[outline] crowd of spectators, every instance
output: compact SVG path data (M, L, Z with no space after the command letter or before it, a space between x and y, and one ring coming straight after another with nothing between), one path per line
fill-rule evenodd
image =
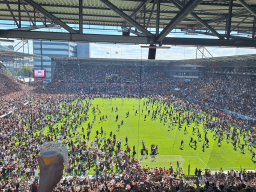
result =
M96 65L90 64L85 65L63 64L58 63L55 68L54 81L48 86L56 92L60 92L67 91L73 93L97 93L101 94L105 93L110 94L121 94L126 95L130 94L134 95L138 95L142 93L147 94L156 94L162 93L163 95L169 93L173 86L172 80L169 79L164 71L164 66L145 66L143 67L139 65L128 66L118 65Z
M81 139L77 146L73 143L69 135L64 133L73 129L67 125L68 129L52 130L50 135L44 135L42 129L48 122L50 127L58 120L68 115L68 111L62 111L59 104L63 102L75 111L80 108L84 110L82 119L76 121L77 124L86 119L90 101L84 106L80 104L73 105L70 101L84 99L88 97L92 99L93 95L80 95L86 90L102 94L116 91L119 95L124 91L125 95L153 94L169 95L177 86L181 89L174 94L182 98L190 97L214 105L219 108L225 108L254 117L254 98L250 96L254 90L254 78L252 77L214 75L185 82L181 80L171 79L163 72L163 68L151 67L141 69L137 67L128 68L108 67L98 69L94 67L82 67L80 73L86 74L88 78L77 76L79 69L74 69L71 64L62 69L58 65L58 73L55 73L55 82L50 85L53 91L51 93L34 91L37 87L26 86L15 81L14 77L4 74L0 74L0 86L1 100L0 109L1 115L6 114L12 109L13 113L0 120L0 159L4 159L0 163L0 189L7 191L35 191L39 180L39 169L36 157L39 153L41 144L46 141L58 140L69 143L69 167L65 177L55 186L54 191L172 191L242 191L254 189L255 183L255 172L236 172L232 171L225 173L221 170L211 174L210 170L199 173L195 172L199 179L190 180L178 169L171 166L167 168L161 167L152 168L142 165L129 154L129 148L124 151L116 150L117 146L107 145L107 153L99 149L97 142L85 142L85 138ZM113 159L109 152L112 148L118 152ZM89 172L90 166L95 166L93 173ZM108 167L111 172L105 172L104 165ZM109 138L112 144L114 140L114 136ZM77 159L77 154L84 158ZM87 176L94 173L95 177ZM61 94L62 92L71 94Z
M182 98L186 97L190 97L199 101L210 105L219 109L224 109L232 111L239 114L245 115L252 118L256 118L256 114L255 89L255 77L247 76L226 76L217 74L213 74L215 75L205 77L187 82L182 83L180 86L180 91L176 94Z
M28 93L27 95L27 91L31 89L31 87L27 87L16 79L12 76L7 74L0 74L0 104L0 116L7 114L14 108L23 104L24 101L26 101Z
M67 65L61 64L57 64L53 83L49 84L49 87L54 91L60 93L65 91L71 93L111 94L134 95L163 95L174 94L182 98L189 97L195 99L219 109L232 111L252 118L256 118L255 86L256 76L241 75L215 74L216 71L222 71L218 68L211 69L211 73L205 73L205 76L197 79L191 79L187 82L182 79L169 78L166 73L163 66L132 66L116 65L112 66L104 65L77 65L71 64ZM250 68L240 69L226 68L221 69L225 72L230 72L239 71L250 72L255 69ZM173 91L178 87L180 91Z
M215 67L217 68L212 68L208 70L207 71L207 72L212 73L219 73L234 74L241 74L239 73L247 74L251 74L255 75L256 71L255 67L219 67L221 68Z

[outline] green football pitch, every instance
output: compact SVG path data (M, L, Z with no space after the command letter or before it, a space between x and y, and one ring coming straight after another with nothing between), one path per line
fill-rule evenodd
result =
M189 163L191 169L191 173L193 173L195 168L218 170L222 167L223 170L228 170L233 169L240 170L240 168L248 170L255 170L255 162L251 160L251 151L248 150L248 146L245 147L244 154L239 147L234 148L232 144L232 140L227 141L225 134L220 146L218 143L218 139L214 140L213 137L213 131L209 130L208 129L209 147L203 151L202 146L204 139L198 140L197 134L192 135L192 130L195 125L195 123L190 124L187 128L188 133L184 134L184 125L179 130L177 122L174 127L168 128L169 118L167 123L160 122L159 115L157 119L151 121L151 113L145 120L144 117L146 113L146 105L143 106L144 99L129 99L113 98L111 103L111 99L96 98L90 102L92 102L89 113L89 119L76 129L76 133L85 134L81 131L83 126L87 132L88 125L89 121L91 123L94 116L91 108L98 106L101 111L101 115L96 112L96 121L94 122L92 132L90 136L90 141L93 141L97 130L100 132L101 126L105 132L108 139L110 131L117 135L117 140L122 139L122 149L126 149L125 141L125 137L128 136L128 143L131 149L135 145L137 153L135 157L141 160L143 166L147 165L151 167L164 167L169 168L171 161L175 170L176 168L176 160L182 160L182 166L185 174L187 174ZM150 156L141 158L140 154L140 150L142 147L142 140L144 140L150 154L151 143L152 144L158 145L159 153L154 159ZM193 145L189 146L190 136L197 140L197 147ZM204 138L203 125L202 122L197 126ZM100 116L107 115L109 119L104 119L104 121L100 121ZM180 150L180 143L183 138L184 142L184 148ZM124 123L119 130L117 124L121 124L122 119ZM138 110L139 112L135 117L135 111ZM116 123L116 115L120 116L119 117ZM118 112L114 111L116 107L118 107ZM129 117L125 116L129 110ZM45 129L45 135L48 131L48 128ZM240 138L242 144L245 142ZM157 107L154 104L154 109ZM148 106L150 108L152 113L152 108ZM144 112L142 115L142 108ZM114 108L112 113L112 107Z

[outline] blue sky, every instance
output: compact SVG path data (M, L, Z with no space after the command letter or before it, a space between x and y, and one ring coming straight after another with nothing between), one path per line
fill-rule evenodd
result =
M119 44L91 43L91 58L104 58L141 59L147 59L148 55L148 49L141 49L139 45L125 45ZM195 59L196 57L196 47L179 47L171 46L171 49L158 49L156 55L156 60L172 60ZM232 48L222 48L206 47L209 51L214 57L227 56L237 55L252 54L256 54L256 49ZM97 34L102 34L121 35L121 27L97 26L92 26L84 25L84 33ZM199 35L185 35L181 31L177 30L167 36L172 37L197 38L216 38L211 36ZM1 29L7 29L16 28L13 21L0 21ZM33 53L33 46L32 41L29 41L29 49L28 46L24 46L24 52ZM36 31L43 31L66 32L64 29L42 29ZM17 39L14 43L7 43L1 42L1 45L8 45L12 44L14 45L18 43ZM77 30L79 26L77 25L69 25ZM202 58L202 53L198 52L197 58ZM28 22L23 22L23 26L31 24ZM204 52L206 57L211 57L208 53ZM19 50L23 53L23 48ZM42 23L38 23L38 25L42 25ZM233 33L231 34L238 35Z
M126 45L104 44L91 44L91 57L96 58L111 58L134 59L147 59L148 55L148 49L141 49L139 45ZM195 59L196 57L196 48L194 47L175 47L175 46L168 49L158 49L156 55L156 60L176 60L191 59ZM256 54L256 50L254 49L231 48L217 48L207 47L208 51L214 56L212 57L228 56L237 55L252 54ZM202 58L202 55L198 50L197 55L198 58ZM211 55L205 52L205 56L207 57L211 57ZM109 52L109 54L105 53ZM115 53L117 52L118 54Z

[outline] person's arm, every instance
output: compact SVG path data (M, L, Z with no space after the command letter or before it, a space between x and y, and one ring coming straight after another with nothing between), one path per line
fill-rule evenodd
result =
M64 164L63 156L61 155L59 155L59 157L53 161L50 165L46 166L45 166L41 157L37 157L40 169L40 178L39 183L38 192L52 192L53 189L60 180L61 179L63 174Z

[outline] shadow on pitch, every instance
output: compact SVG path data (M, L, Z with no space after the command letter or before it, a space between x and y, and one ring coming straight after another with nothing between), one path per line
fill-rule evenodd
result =
M253 160L251 161L255 164L256 164L256 160L251 159Z

